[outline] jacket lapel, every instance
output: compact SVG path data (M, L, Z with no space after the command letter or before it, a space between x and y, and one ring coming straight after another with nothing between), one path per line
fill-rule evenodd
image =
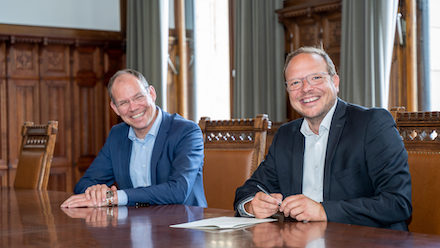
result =
M157 168L157 164L162 152L164 151L163 146L164 146L167 139L168 133L171 126L173 120L173 116L169 114L162 110L162 120L155 142L152 153L151 162L151 182L154 186L157 182L156 174Z
M299 125L295 126L293 131L294 135L293 140L293 147L292 156L290 162L292 166L287 167L292 169L291 174L293 178L292 179L293 184L292 185L292 194L300 194L302 191L303 172L304 150L305 142L304 137L300 131L300 129L302 122L300 122Z
M329 199L330 187L331 184L330 179L331 179L332 161L338 144L347 118L346 113L346 109L347 105L343 100L338 99L338 101L334 115L332 119L328 140L324 169L323 198L325 200Z
M124 188L133 188L133 185L130 176L130 162L132 147L132 142L128 137L128 133L129 127L128 127L126 132L123 133L122 142L122 143L119 147L121 152L119 153L120 155L119 160L120 162L116 164L122 165L120 169L121 171L121 175L120 180L124 180L125 181L122 181L120 186ZM119 173L115 173L116 176ZM123 179L129 179L126 181Z

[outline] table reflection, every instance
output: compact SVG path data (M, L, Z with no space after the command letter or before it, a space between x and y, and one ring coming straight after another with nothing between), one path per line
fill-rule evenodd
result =
M327 226L327 222L309 222L305 223L301 222L293 222L288 225L280 225L276 223L264 223L256 225L252 230L253 236L253 242L255 246L260 247L325 247L324 237Z
M117 230L122 228L129 229L131 243L131 247L154 247L159 241L163 246L164 239L159 240L155 239L155 233L160 233L162 228L168 228L172 224L188 222L198 220L203 218L203 208L197 208L180 205L164 205L162 206L153 206L142 208L128 208L124 206L119 207L87 208L62 208L65 214L70 217L76 219L82 219L90 229L93 237L99 237L98 230L101 228L112 237L118 236ZM204 237L203 233L197 232L193 232L184 234L186 240L189 244L193 242L196 243L204 242ZM173 223L169 223L169 219L173 219ZM102 244L107 243L107 240L103 240ZM164 216L171 217L173 218L164 218Z

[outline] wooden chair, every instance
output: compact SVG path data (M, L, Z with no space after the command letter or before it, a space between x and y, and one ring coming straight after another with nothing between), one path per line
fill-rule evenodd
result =
M405 112L405 108L395 108L391 111L396 121L397 127L408 152L408 160L412 183L412 200L413 212L409 224L409 231L416 232L434 234L440 234L440 112Z
M29 189L46 190L48 182L51 163L53 155L58 127L58 121L49 121L47 125L36 125L32 122L25 122L22 128L22 140L19 159L14 184L14 188Z
M207 198L208 206L212 208L233 209L233 203L236 189L244 183L252 174L264 158L267 130L270 125L267 115L261 114L254 119L237 119L217 121L211 120L207 117L202 117L199 124L204 136L204 153L205 155L203 172L205 193Z

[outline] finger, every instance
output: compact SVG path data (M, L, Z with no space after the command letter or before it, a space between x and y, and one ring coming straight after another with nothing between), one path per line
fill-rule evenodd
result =
M258 200L262 201L271 205L274 205L278 207L278 203L279 203L278 199L275 198L262 192L258 192L256 195L257 200Z
M293 196L286 197L282 202L280 207L280 211L287 212L293 207L296 207L299 203L299 201L301 197L301 195L291 195ZM288 210L285 209L288 208Z
M82 197L80 196L82 195L74 195L70 197L62 203L61 207L68 207L68 205L69 205L76 200Z

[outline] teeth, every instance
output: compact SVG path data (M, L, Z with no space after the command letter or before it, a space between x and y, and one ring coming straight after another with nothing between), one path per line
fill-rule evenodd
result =
M136 115L132 116L133 119L135 119L142 116L145 112L142 112Z
M307 103L318 100L320 98L318 97L315 97L311 98L305 99L303 100L306 104Z

